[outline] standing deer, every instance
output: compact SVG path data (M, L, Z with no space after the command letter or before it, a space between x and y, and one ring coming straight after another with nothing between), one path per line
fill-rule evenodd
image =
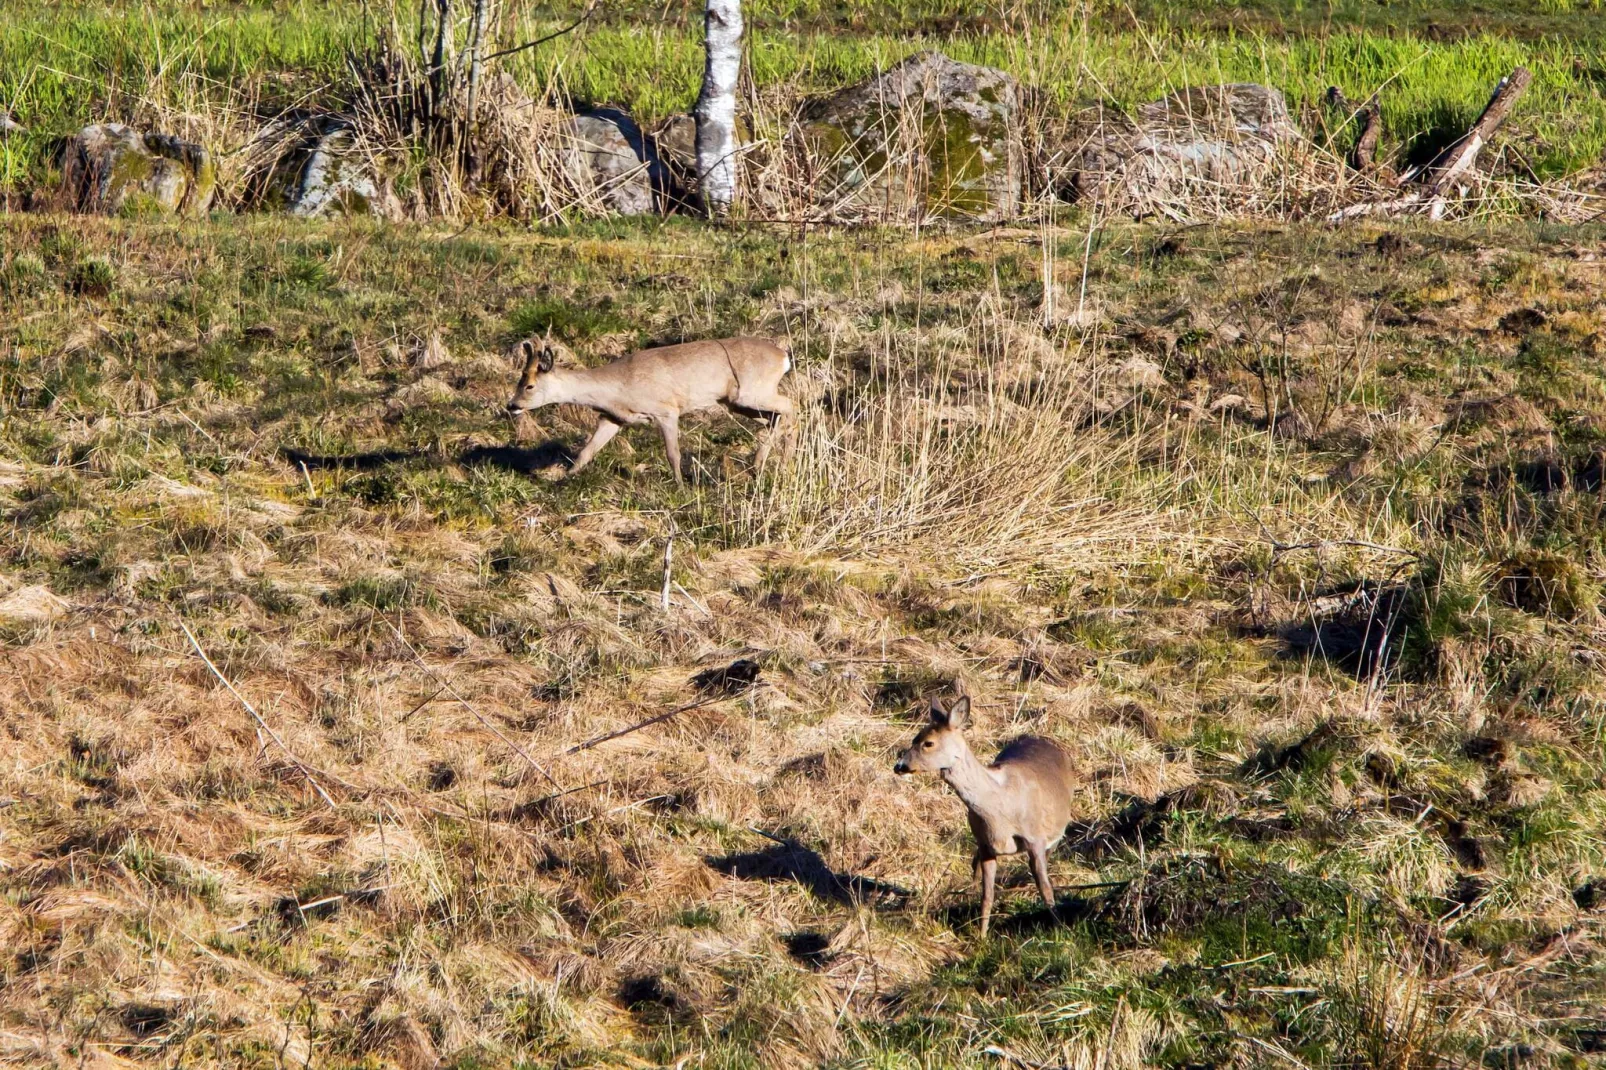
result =
M553 343L528 340L521 343L526 365L506 409L512 415L553 404L570 403L591 407L601 415L596 429L568 473L581 472L625 424L655 423L662 435L676 483L683 483L677 424L681 414L721 405L734 412L769 419L771 425L759 448L755 465L761 470L767 461L773 437L786 425L785 454L792 452L794 403L778 392L779 381L791 368L788 345L760 338L734 337L641 350L593 369L556 368Z
M969 723L970 701L963 696L946 709L934 698L930 710L930 724L920 731L894 765L895 773L937 772L967 806L970 827L977 844L973 864L982 881L981 935L986 937L994 896L998 856L1026 852L1041 897L1052 914L1056 907L1048 873L1047 852L1059 842L1070 819L1073 775L1069 758L1058 745L1042 737L1026 735L1007 743L990 765L984 765L971 750L962 733Z

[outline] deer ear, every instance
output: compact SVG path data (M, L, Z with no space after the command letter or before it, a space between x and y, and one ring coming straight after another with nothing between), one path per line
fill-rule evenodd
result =
M950 722L950 715L937 698L932 698L930 702L929 716L932 724L938 727L947 727Z
M970 714L970 699L963 695L950 705L947 716L950 727L957 729L963 729L968 725Z
M549 345L543 345L540 354L540 358L538 364L538 369L543 373L551 372L554 366L555 356L554 349Z

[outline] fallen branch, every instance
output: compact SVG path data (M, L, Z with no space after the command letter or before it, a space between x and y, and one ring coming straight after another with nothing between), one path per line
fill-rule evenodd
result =
M676 708L616 731L592 738L561 752L562 756L569 756L592 748L603 743L671 719L679 714L707 706L736 696L722 695L699 700Z
M1497 86L1483 112L1466 135L1443 152L1427 169L1424 181L1430 198L1439 198L1464 173L1471 168L1482 148L1496 129L1503 123L1532 81L1532 73L1528 68L1519 66Z
M1329 222L1340 222L1372 215L1394 216L1424 209L1432 222L1442 219L1448 207L1448 192L1472 169L1482 149L1511 112L1532 81L1532 73L1528 68L1520 66L1498 84L1484 110L1466 134L1442 152L1426 167L1418 171L1406 171L1396 182L1401 187L1414 180L1418 185L1393 200L1352 205L1330 215Z
M1382 131L1380 106L1375 96L1363 107L1363 127L1352 153L1352 163L1356 170L1366 174L1376 167L1375 153Z
M212 661L201 646L196 637L183 621L179 621L180 626L196 653L211 672L240 703L255 721L259 728L273 740L331 810L338 810L334 801L314 776L308 766L300 760L297 756Z
M396 625L386 618L386 623L422 669L442 688L448 692L476 718L488 730L523 759L536 771L560 791L566 790L563 785L521 747L498 728L470 702L458 692L449 679L440 676L422 658Z

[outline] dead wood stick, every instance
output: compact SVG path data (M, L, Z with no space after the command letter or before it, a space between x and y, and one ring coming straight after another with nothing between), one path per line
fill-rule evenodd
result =
M1528 68L1519 66L1498 85L1485 109L1468 133L1443 153L1428 167L1423 180L1430 203L1429 218L1435 221L1443 217L1445 207L1445 192L1464 174L1471 169L1483 147L1493 133L1504 121L1533 80Z
M1335 223L1370 215L1391 216L1420 210L1425 204L1429 220L1442 220L1447 207L1446 195L1450 188L1473 167L1479 154L1491 136L1507 118L1532 81L1532 73L1528 68L1519 66L1497 86L1483 112L1466 134L1438 155L1426 168L1405 170L1395 182L1402 188L1415 179L1416 185L1390 201L1370 202L1348 206L1330 215L1327 221Z
M674 541L674 536L672 533L666 541L663 558L663 575L661 591L661 610L667 613L671 607L672 564Z
M267 734L279 747L303 776L322 800L333 810L338 809L334 801L314 776L308 766L300 760L284 741L210 659L194 635L184 622L180 621L180 626L196 653L211 672L241 704L254 720L259 728Z
M609 780L599 780L562 791L554 792L523 805L529 808L539 807L560 798L573 794L609 784Z
M1351 165L1357 171L1366 172L1374 167L1376 146L1381 135L1381 118L1378 97L1375 93L1363 104L1358 107L1354 106L1337 86L1329 86L1326 97L1327 105L1345 114L1342 129L1353 122L1360 121L1361 129L1351 153Z
M1407 556L1415 558L1421 556L1418 551L1361 540L1348 539L1340 540L1318 540L1289 544L1271 539L1274 557L1290 552L1302 550L1324 550L1337 547L1347 547L1367 549Z
M1427 169L1424 179L1430 197L1438 197L1462 174L1471 168L1482 148L1496 129L1501 125L1532 82L1532 73L1528 68L1519 66L1497 86L1480 117L1463 137L1439 155Z
M535 48L570 33L584 24L592 17L598 6L598 0L592 0L577 20L561 29L535 40L495 52L485 57L482 62L489 62Z
M396 625L386 618L386 622L399 641L405 646L419 666L438 684L447 691L477 719L487 729L522 758L536 771L560 791L566 790L563 785L521 747L498 728L470 702L458 692L449 679L445 679L426 663Z
M670 710L616 731L595 737L573 746L562 752L562 756L569 756L642 729L668 720L682 713L717 703L736 696L726 695L699 700Z
M1352 162L1355 169L1363 173L1371 171L1375 166L1375 153L1382 131L1380 107L1375 95L1362 108L1363 128L1353 149Z
M595 819L616 813L637 808L656 801L668 800L674 797L668 794L660 794L616 807L578 819L557 829L554 834L561 834Z

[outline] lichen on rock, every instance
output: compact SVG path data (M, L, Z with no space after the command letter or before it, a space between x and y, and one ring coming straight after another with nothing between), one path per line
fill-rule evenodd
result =
M646 136L628 113L616 108L602 108L574 115L569 124L568 161L576 187L608 210L623 215L657 214L667 207L670 191L668 171L659 157L655 142Z
M801 135L822 176L814 197L838 214L874 214L886 218L946 217L994 220L1014 215L1021 201L1021 157L1017 82L1004 71L954 61L939 52L923 52L860 84L814 102L804 111Z
M63 186L69 207L79 212L109 214L141 207L165 213L201 214L211 206L216 192L215 166L205 148L167 134L141 132L120 123L87 125L68 141L63 158Z
M1251 82L1191 87L1139 107L1132 116L1102 104L1074 115L1044 148L1045 182L1069 199L1095 201L1105 210L1124 211L1138 217L1160 214L1186 219L1200 203L1228 206L1257 196L1277 172L1283 147L1300 139L1281 91Z

